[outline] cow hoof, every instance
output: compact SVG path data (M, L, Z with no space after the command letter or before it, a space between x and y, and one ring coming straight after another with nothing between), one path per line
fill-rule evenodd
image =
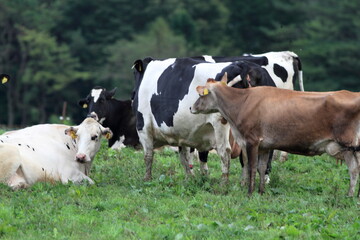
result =
M189 169L191 170L187 171L187 176L190 176L191 177L195 176L194 171L193 169Z
M269 175L266 174L265 177L265 184L269 184L270 183L270 179Z
M152 177L150 176L145 176L144 179L144 181L151 181L152 179Z
M226 174L223 173L221 178L222 182L222 184L227 185L229 182L229 174L228 173Z
M247 186L248 182L247 181L243 179L243 180L240 181L240 185L243 187Z
M201 173L202 175L207 176L209 175L209 171L207 170L202 170Z
M353 194L349 193L347 195L348 198L351 198L355 195L352 193Z
M224 180L228 180L229 178L229 174L222 174L221 178Z
M24 182L21 182L16 185L14 186L11 186L12 190L16 191L22 189L28 188L29 186L28 184Z

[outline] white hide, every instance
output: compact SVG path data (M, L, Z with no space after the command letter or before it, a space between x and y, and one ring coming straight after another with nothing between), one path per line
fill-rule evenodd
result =
M149 63L141 84L139 90L141 97L139 100L138 109L143 115L144 121L144 131L139 131L140 138L146 138L150 135L153 136L155 141L167 142L161 145L188 146L195 147L200 150L216 148L216 141L213 129L212 124L219 125L220 114L213 114L217 116L208 115L192 115L189 109L198 97L196 90L197 86L205 84L208 78L215 78L216 74L220 72L225 67L231 63L202 63L195 66L195 73L194 78L189 87L189 92L179 103L178 111L174 115L174 127L169 127L163 122L159 128L151 111L150 101L151 103L152 94L157 93L157 82L160 76L168 66L174 63L175 59L174 58L163 61L153 61ZM145 133L145 137L143 133L151 130L152 133ZM199 134L199 130L207 134ZM223 126L228 129L228 125ZM221 141L226 141L222 139Z
M139 89L139 96L138 111L142 114L144 121L144 126L142 130L138 130L139 138L143 146L145 153L145 162L148 162L151 169L153 149L165 145L169 145L187 147L193 147L201 151L216 149L222 160L223 177L228 174L228 170L230 155L229 133L230 129L228 124L222 124L220 113L208 115L201 114L195 115L190 113L190 108L199 96L196 90L197 86L205 84L208 78L215 78L216 74L231 63L202 63L194 65L195 70L193 79L189 87L188 93L179 103L178 111L174 115L173 122L174 126L168 126L164 123L158 126L154 117L151 111L151 99L154 94L159 94L157 91L157 81L164 70L174 64L175 58L162 61L158 60L152 61L148 65ZM186 160L184 156L186 152L185 150L180 153L180 158L187 172L188 168L184 162ZM150 180L151 174L149 169L145 178Z
M100 95L103 90L104 89L92 89L91 93L91 97L93 97L94 101L94 103L96 103L100 96Z
M37 125L14 131L7 132L0 136L0 181L5 183L14 189L26 187L40 181L54 182L59 181L63 183L70 181L75 183L79 183L86 179L90 183L94 183L88 176L93 158L100 147L101 130L102 126L92 119L90 120L86 119L81 125L75 127L77 130L77 139L73 139L64 133L70 126L58 124L45 124ZM86 163L79 163L76 159L76 155L80 153L86 154ZM98 135L98 141L91 141L91 135Z
M268 61L269 61L268 65L261 67L265 68L275 83L276 87L281 88L293 90L294 88L292 76L294 76L293 58L298 56L293 52L288 51L285 51L281 52L269 52L261 54L250 54L249 56L261 57L263 56L267 57ZM274 64L277 64L285 68L288 73L288 77L285 83L284 81L283 83L282 79L275 75L274 70ZM300 71L299 74L300 75L298 80L299 82L299 86L301 91L304 91L302 75L302 71Z

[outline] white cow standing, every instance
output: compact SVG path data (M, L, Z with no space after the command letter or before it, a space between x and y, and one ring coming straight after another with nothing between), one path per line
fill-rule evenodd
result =
M0 136L0 182L5 183L13 189L25 188L37 182L56 182L67 183L70 181L74 183L80 183L85 180L92 184L94 183L92 179L88 177L93 160L100 147L101 141L101 137L111 138L112 134L110 130L101 126L98 122L91 118L86 118L80 125L71 127L66 125L56 124L41 124L14 131L7 132Z

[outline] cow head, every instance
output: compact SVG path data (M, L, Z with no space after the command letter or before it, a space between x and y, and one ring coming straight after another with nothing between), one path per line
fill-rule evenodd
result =
M134 112L136 112L138 101L136 94L138 91L142 80L146 69L148 64L154 59L150 57L148 57L144 59L143 60L139 59L135 61L132 67L133 70L134 68L134 77L135 83L134 88L132 92L131 100L133 101L133 108Z
M3 84L7 83L10 79L10 76L6 74L0 74L0 80L2 84Z
M100 140L102 136L108 139L112 138L112 133L109 128L105 128L94 119L92 118L86 118L81 124L77 126L73 126L65 130L65 134L69 136L76 142L77 148L77 154L76 152L75 160L82 163L91 162L100 148L101 142Z
M84 99L79 100L78 104L82 107L88 109L88 117L91 117L102 124L105 121L108 116L109 108L108 104L109 105L108 101L109 101L114 97L116 90L116 88L110 91L108 91L104 88L98 87L94 87L91 91L89 95Z
M206 85L204 86L197 86L196 90L199 94L199 98L197 100L190 109L191 113L196 114L202 113L204 114L208 114L212 113L219 112L217 104L216 97L212 92L216 84L217 85L227 85L227 73L225 72L220 82L215 80L216 79L208 79Z
M263 77L263 73L264 69L262 69L260 65L251 62L245 61L238 61L234 62L223 69L221 72L216 75L215 80L218 81L223 77L225 72L228 74L228 83L227 85L232 87L239 88L246 88L258 86L263 85L261 82Z

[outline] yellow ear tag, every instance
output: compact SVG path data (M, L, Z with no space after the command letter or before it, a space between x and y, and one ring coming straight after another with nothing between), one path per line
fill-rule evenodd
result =
M111 137L111 135L109 131L107 134L106 132L105 138L109 140Z
M72 139L76 139L77 137L76 133L74 132L76 131L70 131L70 135Z
M203 92L203 96L210 94L209 93L208 89L206 87Z
M81 107L86 108L89 106L86 104L87 103L83 104L83 106Z
M3 77L2 80L2 84L5 84L8 80L8 78L7 77Z
M221 84L225 85L226 87L227 85L227 83L225 81L221 81Z

